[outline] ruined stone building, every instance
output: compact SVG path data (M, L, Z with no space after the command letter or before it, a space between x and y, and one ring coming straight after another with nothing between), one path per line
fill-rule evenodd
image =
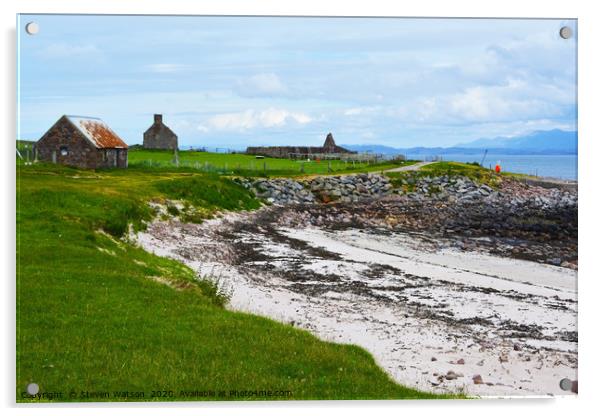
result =
M38 141L35 145L34 150L35 160L62 164L82 168L99 168L118 167L125 168L128 164L128 145L99 118L63 115Z
M172 130L163 123L162 116L161 114L154 114L154 123L143 133L143 147L146 149L156 149L173 150L178 148L178 137Z
M278 158L312 158L329 155L357 153L336 145L332 133L328 133L324 145L319 147L313 146L272 146L248 147L246 151L247 154L259 155Z

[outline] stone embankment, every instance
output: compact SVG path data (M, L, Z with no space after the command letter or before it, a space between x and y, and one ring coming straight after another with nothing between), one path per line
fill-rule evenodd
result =
M260 198L272 204L279 205L302 204L320 202L341 202L346 203L377 199L390 195L407 195L414 198L428 197L444 201L473 201L502 199L511 204L518 205L527 204L535 208L539 207L572 206L577 204L577 193L571 190L531 186L509 178L502 179L496 188L475 181L465 176L439 176L433 177L410 174L398 180L395 187L388 177L380 174L358 174L342 176L321 176L306 180L298 180L286 178L268 179L254 179L240 178L234 179L246 188L252 190Z
M364 199L381 197L391 193L392 187L387 177L376 174L356 174L358 175L335 176L321 176L306 180L298 180L282 178L274 179L238 179L237 181L248 189L252 189L258 197L277 205L283 205L305 203L338 201L343 202L356 202Z

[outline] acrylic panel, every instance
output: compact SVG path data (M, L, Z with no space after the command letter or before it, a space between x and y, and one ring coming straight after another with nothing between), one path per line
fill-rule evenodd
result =
M17 346L16 397L19 402L396 399L473 398L575 395L577 391L577 34L576 19L502 19L71 15L17 15Z

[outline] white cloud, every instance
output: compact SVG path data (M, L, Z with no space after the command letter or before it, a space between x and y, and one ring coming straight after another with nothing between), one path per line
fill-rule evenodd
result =
M343 115L349 117L358 116L362 116L377 115L383 112L383 108L382 104L377 106L361 106L348 108L343 111Z
M311 122L312 118L307 114L299 112L293 112L283 109L269 108L261 111L249 109L241 112L219 114L211 117L207 120L207 124L214 129L219 130L236 130L241 131L256 128L264 128L281 127L290 123L302 125ZM208 127L203 125L204 129Z
M285 95L289 90L276 74L272 73L260 73L244 79L238 79L236 87L236 92L240 95L246 97L254 97Z
M350 108L345 110L344 113L345 116L350 116L359 115L366 111L362 108L357 107L355 108Z
M91 44L79 45L75 45L64 43L54 43L56 44L51 44L46 47L39 52L39 55L45 58L66 58L85 55L99 55L101 52L95 45Z
M486 120L498 116L507 114L509 109L509 102L500 98L493 90L480 87L470 87L462 93L454 96L449 100L451 114L464 119L479 120Z
M188 67L185 65L173 63L159 63L157 64L153 64L149 65L148 64L146 68L152 72L157 73L169 73L180 72Z
M524 120L533 119L561 117L565 111L562 94L541 84L532 85L522 80L510 79L502 85L485 86L481 85L468 87L456 93L415 98L396 107L390 107L384 110L384 114L407 122L458 124ZM556 102L551 98L556 95Z
M486 121L523 119L532 117L551 116L559 115L561 111L560 107L547 100L536 91L529 91L530 87L524 81L510 79L504 86L485 87L481 86L468 88L460 94L454 95L449 101L450 115L470 121Z

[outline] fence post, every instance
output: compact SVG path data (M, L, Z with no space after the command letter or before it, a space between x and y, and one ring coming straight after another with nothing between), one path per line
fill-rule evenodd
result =
M267 173L267 162L264 161L263 165L264 173Z
M178 166L179 168L179 159L178 150L176 146L174 149L174 157L173 162L177 168Z

